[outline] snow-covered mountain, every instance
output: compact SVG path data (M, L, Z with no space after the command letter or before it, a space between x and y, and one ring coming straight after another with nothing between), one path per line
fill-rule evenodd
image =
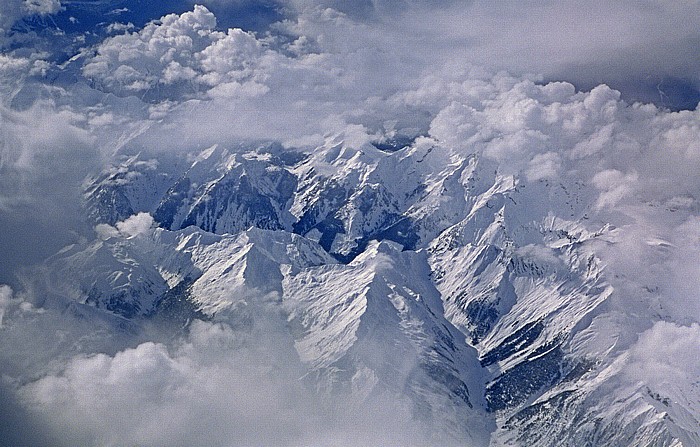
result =
M465 442L469 445L700 445L697 404L689 396L670 396L666 388L629 380L630 347L650 317L643 304L627 309L598 251L619 240L619 230L596 214L594 190L576 179L527 179L524 175L500 173L497 164L478 154L461 152L423 137L387 151L372 143L352 148L337 134L311 150L287 149L271 144L216 145L175 163L137 155L125 157L85 184L85 211L97 226L98 238L63 250L45 264L46 282L77 301L132 320L156 320L182 326L195 319L230 321L243 326L254 320L259 304L272 302L306 371L305 384L323 394L341 393L359 403L392 394L409 400L412 417L432 427L432 442Z
M50 446L329 445L602 446L700 447L700 108L699 59L700 2L533 2L266 0L149 2L138 0L2 0L0 22L0 405L0 444Z

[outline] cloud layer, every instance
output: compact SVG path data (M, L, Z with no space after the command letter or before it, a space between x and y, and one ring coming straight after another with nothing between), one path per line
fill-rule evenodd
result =
M397 397L381 396L374 405L357 406L350 397L317 395L303 386L303 372L288 334L279 330L282 324L264 313L257 314L253 330L235 330L225 322L211 323L194 320L187 337L169 347L161 343L146 342L111 355L95 354L75 356L61 365L59 370L16 389L23 405L31 409L26 422L40 423L53 445L95 445L108 446L131 445L169 446L202 445L222 446L241 445L378 445L382 444L425 445L429 435L419 424L410 424L409 407Z
M81 232L84 227L80 215L81 182L89 172L99 166L101 158L91 135L75 121L76 117L69 109L61 109L49 102L37 102L28 110L20 112L0 106L0 223L4 231L0 239L0 251L5 259L0 268L0 277L3 282L11 281L16 269L39 261L75 239L75 232Z

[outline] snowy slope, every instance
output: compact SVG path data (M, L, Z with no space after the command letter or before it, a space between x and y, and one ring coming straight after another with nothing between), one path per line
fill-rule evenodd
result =
M412 400L416 419L438 428L436 440L464 439L482 445L488 437L491 424L485 414L483 398L480 393L483 379L474 350L466 345L464 337L444 318L439 294L429 281L429 269L424 253L400 252L400 246L390 242L374 242L349 265L338 264L307 269L285 280L285 302L292 310L289 319L298 335L296 345L302 360L310 364L316 386L331 390L336 388L359 397L375 398L384 390L402 394Z
M409 401L415 418L429 426L441 428L433 434L436 441L451 442L457 439L470 439L480 444L485 443L492 429L482 396L483 380L475 350L467 346L461 333L444 318L440 295L429 280L430 271L424 254L402 251L394 243L374 243L350 265L339 264L316 243L293 233L252 228L236 235L215 235L193 227L175 232L154 227L134 237L118 235L63 252L49 263L48 270L60 275L81 279L74 289L64 291L76 299L129 318L187 318L214 319L245 326L256 319L259 306L272 303L286 316L299 358L308 366L309 385L323 392L348 394L359 404L382 395L400 396Z
M385 152L370 144L352 148L337 134L311 150L285 150L273 145L217 145L191 156L185 165L145 163L133 158L97 177L85 188L88 213L97 222L114 224L130 212L149 211L159 226L137 237L102 240L59 254L53 268L59 275L79 278L75 299L130 317L176 313L170 301L187 302L188 318L253 318L255 300L273 301L286 318L298 356L307 367L307 384L322 393L346 393L362 401L386 392L409 397L415 418L437 426L446 439L464 439L484 446L490 436L493 445L692 445L698 442L698 408L681 394L673 401L666 387L629 379L629 350L660 316L647 310L654 297L631 307L619 275L610 272L600 254L620 241L621 230L610 223L621 216L603 213L596 207L597 191L574 174L556 179L501 172L497 163L480 154L454 150L431 139L421 137L404 147ZM146 189L159 198L147 200Z

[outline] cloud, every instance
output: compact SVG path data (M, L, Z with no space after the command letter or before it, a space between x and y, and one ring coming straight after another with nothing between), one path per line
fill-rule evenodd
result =
M538 84L526 79L496 75L488 82L450 82L437 90L451 98L451 103L438 112L430 124L429 134L445 146L462 151L479 153L498 162L501 172L524 174L529 181L573 173L600 191L598 208L614 205L624 198L665 201L675 196L697 197L700 192L692 171L697 164L700 151L697 143L700 129L696 124L700 111L667 113L651 105L630 105L621 100L618 92L602 84L589 92L578 92L569 84L562 83Z
M17 100L22 98L20 94L27 81L33 78L40 78L45 76L51 65L44 59L49 55L45 53L37 51L30 54L17 55L12 52L5 54L0 54L0 105L7 107L18 104Z
M557 174L560 170L561 166L561 156L555 152L548 152L535 155L528 164L528 168L525 172L526 179L530 181L535 181L543 179L552 179L556 178Z
M655 323L649 330L642 333L637 343L631 351L631 364L628 370L629 377L654 386L663 385L683 384L688 383L690 378L700 376L700 360L695 356L686 356L700 345L700 326L696 323L689 326L682 326L669 322L661 322ZM679 362L683 358L683 368L679 368ZM664 346L663 350L658 348Z
M547 74L551 56L527 60L542 67L520 68L509 55L499 58L490 53L483 61L476 54L487 49L491 41L462 26L462 19L476 21L501 11L507 19L515 17L515 6L490 8L478 2L468 6L445 2L427 14L419 2L402 12L377 12L381 5L372 4L373 14L397 20L393 27L330 8L337 5L295 2L289 20L272 25L267 36L259 37L238 29L216 31L216 17L204 6L180 15L169 15L137 32L109 38L97 47L97 55L86 62L82 73L104 90L123 95L135 95L151 101L171 100L178 102L193 98L217 100L210 104L189 102L170 116L175 129L182 125L183 140L221 136L298 140L308 136L343 131L346 124L366 126L370 135L384 130L384 124L394 119L398 133L424 134L435 114L458 113L446 108L456 100L452 108L473 107L465 93L471 89L475 101L485 101L489 91L505 103L499 109L491 107L490 129L508 134L502 137L494 134L487 153L497 160L516 149L545 144L536 131L511 132L505 127L532 127L522 120L535 119L538 98L529 97L526 91L497 92L523 78L519 73L530 71ZM611 88L594 88L584 108L608 114L594 101L608 101L618 108L620 94ZM600 128L576 149L582 154L598 150L611 128ZM544 93L555 103L558 95L573 95L575 89L568 83L552 83ZM475 125L465 114L458 134L453 132L454 145L462 144L474 135L467 128ZM527 19L514 25L524 27L541 8L529 5L522 6ZM505 67L514 75L492 75ZM513 47L528 41L519 36ZM442 24L438 30L433 24L437 19ZM558 166L551 157L550 169ZM436 131L439 120L432 123ZM481 63L486 69L475 68Z
M17 269L39 261L75 239L75 232L84 228L80 216L81 181L100 164L101 156L89 132L80 127L80 115L46 102L38 102L25 111L19 112L0 106L0 196L0 225L3 229L0 239L0 250L5 260L0 268L0 282L14 281L13 276Z
M341 396L327 397L313 393L304 387L301 379L303 371L288 335L279 330L280 325L256 313L254 323L260 327L247 331L235 330L230 324L193 321L188 337L174 345L146 342L110 355L100 354L78 355L68 360L59 370L20 387L18 393L33 419L41 424L47 433L61 445L147 445L158 446L181 445L337 445L378 444L423 445L427 435L417 426L410 423L410 414L402 402L387 395L383 404L358 407Z
M700 67L691 55L698 39L698 21L700 6L695 2L670 2L663 0L612 3L600 1L566 2L475 2L473 7L451 12L452 16L441 21L441 34L454 40L470 38L473 44L459 51L464 58L495 70L506 69L515 73L539 73L550 79L571 81L584 88L591 88L600 83L606 83L630 93L630 99L660 100L656 85L671 77L690 80L696 89L700 87L696 74Z
M0 415L0 432L3 436L2 444L20 447L29 447L47 445L53 445L59 447L63 445L59 440L51 438L39 421L35 420L17 399L12 389L3 383L0 383Z
M427 127L425 113L406 110L404 102L385 100L411 85L423 68L433 62L405 57L411 47L399 36L350 19L337 11L312 8L296 19L277 24L269 35L260 38L239 29L215 30L216 19L208 9L198 6L192 11L178 15L168 15L136 32L109 38L97 47L95 56L87 60L82 69L82 74L102 90L124 96L131 95L153 102L169 100L183 104L182 114L192 118L183 122L183 133L196 137L204 133L259 138L298 138L315 134L343 130L346 124L365 125L372 132L382 128L384 120L399 119L399 129ZM216 99L214 103L182 102L189 99ZM171 119L179 121L177 109ZM236 116L223 123L225 116Z
M8 286L0 283L0 328L2 328L4 315L12 304L14 304L13 293L12 289Z
M635 173L631 173L626 175L619 171L614 169L610 169L596 173L592 179L593 185L601 191L600 195L594 207L598 209L616 206L623 198L630 196L633 192L639 176Z
M549 80L565 80L587 90L603 82L622 91L628 100L652 101L673 107L681 104L692 109L698 103L690 104L681 97L663 97L664 82L671 92L677 82L695 90L698 99L700 64L693 55L699 39L700 7L697 2L671 2L664 0L613 3L596 0L581 2L570 0L563 1L525 2L508 0L499 2L440 2L426 10L424 2L400 2L408 7L386 8L384 2L361 2L348 6L332 2L294 2L303 12L299 15L305 18L314 7L333 7L358 20L369 17L374 19L363 23L385 29L380 37L356 38L355 42L378 47L391 40L391 50L420 63L415 68L440 67L453 61L455 67L473 65L486 67L490 71L506 70L518 76L535 73ZM318 26L312 20L308 28Z
M659 319L689 325L700 322L700 244L700 222L697 198L678 206L680 200L674 200L664 203L649 203L637 206L618 206L616 211L624 213L625 217L613 237L614 243L600 248L598 252L611 275L611 283L618 291L618 302L650 321Z
M652 105L629 104L624 95L599 80L633 91L627 80L645 79L656 91L656 81L672 75L697 86L698 2L481 2L286 1L287 18L256 34L239 29L219 30L215 14L202 6L149 23L139 30L113 24L110 31L127 32L101 41L75 78L70 78L73 64L59 70L30 48L0 55L2 100L0 132L0 251L3 255L0 282L10 282L19 268L37 262L79 238L73 231L94 237L79 220L80 184L85 175L102 167L102 153L155 153L175 159L210 144L253 139L278 140L288 146L318 144L333 133L355 148L394 135L422 136L421 145L438 144L461 155L479 153L505 175L516 175L522 183L548 182L580 185L582 208L597 230L605 222L617 227L597 249L615 288L615 304L648 322L666 318L677 323L656 323L642 335L632 353L628 374L662 386L663 374L680 380L697 369L695 364L678 365L673 358L698 344L700 239L697 168L700 164L700 110L670 113ZM254 335L239 332L227 323L194 322L188 337L175 343L137 340L125 347L112 341L57 360L47 353L53 369L24 375L15 387L38 419L69 444L225 445L229 443L308 444L327 442L410 444L425 435L419 428L411 432L406 414L392 411L404 404L390 399L363 415L341 409L347 402L328 403L298 384L303 372L292 350L279 352L279 340L256 341ZM152 216L142 212L112 226L97 225L99 238L140 236L153 225ZM22 302L9 286L0 286L0 324L11 322ZM559 267L552 251L526 245L517 254ZM56 74L57 84L41 91L46 100L18 92L31 90L46 71ZM27 11L18 1L0 15L0 27L6 30ZM36 11L57 11L59 1L25 3ZM76 346L94 339L83 333L65 335ZM247 2L209 1L211 7L237 7ZM569 82L547 82L543 79L564 79L592 89L582 92ZM678 342L661 350L663 339Z
M152 228L154 224L154 218L148 213L142 212L133 215L122 221L117 222L114 226L107 224L99 224L95 226L95 231L99 239L107 240L111 238L121 237L128 239L147 234Z
M83 66L82 73L104 90L123 95L130 94L152 96L156 99L199 97L214 88L213 96L256 96L266 91L257 74L257 68L265 54L264 48L252 34L238 29L229 29L227 33L216 31L216 18L205 6L195 6L193 10L180 15L170 14L146 25L142 30L111 37L98 46L96 55Z
M664 321L660 321L641 334L638 341L631 350L623 376L624 382L641 389L638 394L646 394L661 404L661 411L667 412L671 419L679 428L692 436L697 436L697 415L700 410L700 388L696 379L700 373L700 358L689 353L695 352L700 344L700 326L696 323L686 326Z
M125 221L117 222L116 227L125 238L134 237L146 233L150 230L154 223L153 217L150 214L141 212L126 219Z
M124 23L115 22L108 25L106 30L108 34L127 32L132 31L135 27L132 22Z
M61 0L24 0L23 7L28 13L33 14L45 15L57 13L61 8Z

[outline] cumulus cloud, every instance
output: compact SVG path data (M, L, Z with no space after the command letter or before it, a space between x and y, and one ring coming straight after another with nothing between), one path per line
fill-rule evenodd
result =
M109 38L97 47L95 56L86 61L81 73L99 88L122 95L132 95L154 102L170 100L178 103L188 99L216 99L213 103L188 102L182 106L183 123L173 124L173 129L183 125L183 133L195 137L202 134L229 135L257 138L297 138L309 135L343 130L346 124L365 125L372 132L382 128L385 120L398 120L398 131L424 129L428 122L424 111L407 110L403 101L386 99L411 86L424 69L434 62L406 56L411 47L404 38L350 18L335 10L310 8L297 18L276 24L269 35L260 38L239 29L215 30L216 20L210 11L201 6L181 15L168 15L139 31ZM177 109L171 119L179 120Z
M263 39L238 29L218 32L214 15L202 6L181 15L169 15L139 31L106 40L83 68L83 74L103 89L123 95L133 94L154 101L166 99L180 101L188 98L221 99L213 104L188 104L182 112L186 136L234 134L256 138L278 138L285 134L291 140L309 135L344 130L333 123L362 124L372 133L383 130L386 121L395 120L398 133L425 133L433 114L463 113L458 132L451 132L452 139L464 146L474 134L475 122L468 118L470 103L465 93L470 90L476 101L483 102L491 94L499 94L500 108L491 108L488 125L494 133L487 152L497 159L520 148L546 145L537 131L512 132L508 129L531 127L526 121L540 111L527 91L512 91L507 95L500 91L522 79L518 73L528 71L510 63L512 57L488 57L501 63L493 65L474 57L483 44L488 50L490 41L462 44L461 40L480 39L471 28L451 27L454 22L478 11L489 16L498 12L509 18L515 15L482 4L462 5L446 2L427 14L413 14L422 7L414 4L403 14L389 14L398 21L394 26L358 19L355 15L337 10L341 6L299 2L294 4L295 12L290 19L276 24ZM595 88L584 107L606 114L594 101L609 101L617 108L619 93L612 89ZM581 143L576 153L590 154L606 143L606 136L612 129L603 126ZM544 93L555 103L558 95L572 96L574 87L566 83L552 83ZM491 75L504 67L515 73L512 77ZM543 57L543 66L530 71L548 74L545 65L551 60ZM527 14L535 14L536 6L522 6ZM439 33L433 25L436 16L442 24ZM474 68L478 62L488 67L486 71ZM457 95L453 110L447 108ZM550 169L558 164L550 157Z
M438 113L430 124L430 135L446 146L469 152L479 153L498 162L501 170L507 173L521 173L530 181L572 174L599 190L598 208L614 206L627 197L645 201L668 200L676 196L697 197L698 187L693 174L698 158L697 138L700 134L696 123L699 111L666 113L652 105L628 104L620 99L619 92L602 85L589 92L576 92L572 85L563 83L538 84L531 81L497 75L489 84L453 84L452 102Z
M229 29L227 33L216 31L216 18L205 6L195 6L194 10L181 15L169 14L157 21L147 24L142 30L109 38L98 47L96 56L90 59L83 68L83 74L105 90L121 94L150 94L159 99L197 97L215 87L214 96L255 96L266 92L256 68L263 63L265 51L260 42L250 33L237 29Z
M99 224L95 226L95 231L100 239L106 240L114 237L133 238L148 233L154 224L154 218L148 213L142 212L131 216L123 221L116 222L114 226L107 224Z
M261 326L251 331L234 330L230 324L194 321L186 339L170 346L160 343L146 342L111 355L99 354L78 355L68 360L59 370L20 387L18 393L29 413L58 445L147 445L158 446L181 445L338 445L377 444L423 445L427 438L421 427L410 424L410 412L400 401L388 396L383 404L353 407L351 400L336 396L332 399L316 394L303 386L303 371L287 334L279 330L280 322L269 328L262 315L256 314L256 324Z
M700 67L693 56L698 39L698 6L696 2L670 2L663 0L617 4L595 0L583 2L572 1L539 3L507 1L495 3L482 1L458 2L448 0L439 2L405 1L396 2L374 1L345 2L330 0L289 0L284 2L289 20L272 26L278 32L280 28L321 53L343 53L347 57L360 56L356 49L380 50L385 66L374 65L377 81L389 83L408 74L421 75L428 71L433 73L448 65L455 71L471 65L482 66L493 72L505 69L518 76L534 73L550 80L567 80L586 90L604 82L623 92L626 99L652 101L669 106L696 107L699 86L696 74ZM695 103L674 93L674 88L695 91Z
M172 355L164 345L148 342L118 353L112 357L101 354L73 359L59 375L46 377L26 387L24 391L55 425L55 429L65 433L74 442L90 445L193 445L198 444L215 445L288 443L303 433L294 433L291 426L304 420L304 411L314 412L313 407L297 407L292 397L301 390L289 377L274 376L284 371L266 370L262 363L240 351L243 341L227 326L196 322L191 329L191 342L182 346Z
M123 236L127 238L137 236L148 232L154 223L153 217L147 213L139 213L130 217L124 221L118 222L116 223L116 227Z
M132 31L135 27L132 22L124 23L115 22L108 25L106 32L110 34L115 33L119 33Z

